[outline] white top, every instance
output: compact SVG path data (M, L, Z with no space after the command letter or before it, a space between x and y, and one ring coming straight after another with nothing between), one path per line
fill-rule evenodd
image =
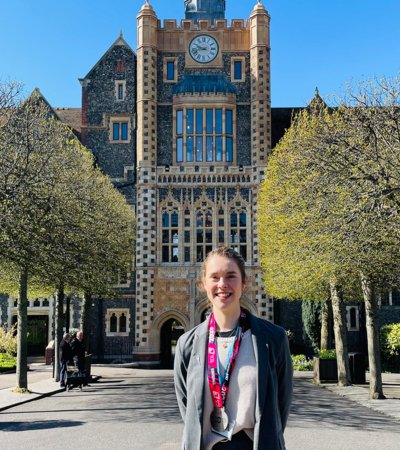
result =
M243 429L252 440L254 436L256 397L257 375L256 361L252 341L251 333L248 329L243 335L238 355L230 378L228 395L225 406L229 421L236 420L233 433L234 435ZM224 439L222 436L211 431L210 415L213 409L213 405L207 375L207 364L206 367L204 393L203 438L203 448L206 450L211 450L216 443ZM223 374L225 369L225 364L229 346L234 341L234 336L229 338L216 337L218 349L218 357L220 366L220 373Z

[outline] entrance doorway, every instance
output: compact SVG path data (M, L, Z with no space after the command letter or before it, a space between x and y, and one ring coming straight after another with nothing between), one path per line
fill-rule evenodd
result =
M44 356L46 347L48 343L48 335L49 317L46 315L28 315L27 322L27 352L28 356ZM13 316L13 323L17 323L17 316Z
M172 318L166 321L162 326L160 332L160 356L161 368L165 369L169 369L173 368L174 359L176 343L179 337L184 333L184 329L181 323L177 320Z

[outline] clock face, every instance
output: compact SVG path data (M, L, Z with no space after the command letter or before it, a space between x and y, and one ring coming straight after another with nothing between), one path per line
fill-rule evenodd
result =
M219 48L217 41L212 37L208 35L197 35L190 43L189 48L189 52L191 56L196 62L203 63L208 63L214 60L218 54Z

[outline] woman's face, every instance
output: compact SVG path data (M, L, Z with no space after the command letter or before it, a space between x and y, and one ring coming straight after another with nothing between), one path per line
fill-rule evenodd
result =
M207 294L208 299L211 301L214 310L227 311L238 308L240 299L243 291L247 283L247 279L242 280L240 269L234 260L221 255L214 255L207 261L203 281L203 286Z

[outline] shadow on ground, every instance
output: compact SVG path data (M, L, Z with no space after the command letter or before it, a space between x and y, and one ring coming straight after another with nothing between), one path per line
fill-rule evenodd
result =
M369 431L374 431L383 430L400 433L400 425L388 417L378 412L369 409L343 397L340 397L324 388L318 386L312 385L310 381L304 380L295 380L294 397L289 420L291 425L300 427L315 426L315 422L319 422L323 426L327 428L340 426L342 427L363 430L367 427Z
M13 432L27 431L36 430L44 430L46 429L57 428L74 427L82 425L84 422L79 421L57 420L50 420L46 421L38 421L16 422L4 422L0 423L0 430L4 431Z

